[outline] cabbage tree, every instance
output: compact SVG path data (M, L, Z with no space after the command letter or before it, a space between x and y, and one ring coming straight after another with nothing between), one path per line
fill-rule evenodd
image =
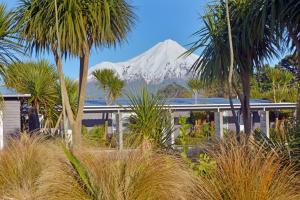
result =
M132 6L124 0L104 0L100 1L94 0L58 0L56 10L56 1L50 0L41 1L39 0L21 0L19 5L15 13L15 18L18 25L20 35L30 50L39 53L46 51L52 51L61 80L62 94L69 121L72 127L73 135L73 145L80 145L81 137L81 128L86 91L86 87L90 52L92 48L113 47L125 40L127 33L131 30L135 17ZM79 88L78 109L75 115L72 111L68 97L67 92L62 73L62 57L66 57L73 56L79 57L80 62L79 79Z
M266 14L259 18L254 18L255 12L253 11L261 10L256 3L254 5L252 0L236 0L234 1L229 1L229 10L231 14L230 21L232 28L232 36L234 55L234 73L238 74L240 82L241 92L237 92L241 105L246 135L251 134L250 96L250 78L255 68L259 67L264 61L276 56L276 39L272 33L271 27L265 25L264 21L271 21ZM187 55L199 49L203 49L198 59L193 65L192 70L205 80L228 80L228 75L230 63L230 54L228 30L226 19L226 5L224 1L221 1L209 6L207 14L203 17L204 27L194 34L199 39L195 42L187 53ZM255 21L250 23L251 19ZM238 84L236 88L240 86ZM257 1L262 2L262 0Z

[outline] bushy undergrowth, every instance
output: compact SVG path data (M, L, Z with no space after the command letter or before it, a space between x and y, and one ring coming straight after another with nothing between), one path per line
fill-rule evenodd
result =
M63 152L63 148L56 144L51 144L39 137L30 137L23 135L20 140L12 140L0 154L0 199L44 199L55 200L107 199L111 200L150 199L185 199L192 190L194 186L192 179L193 179L183 162L179 159L173 156L153 152L150 150L146 152L138 150L128 152L87 150L81 149L73 152L69 151ZM93 189L88 191L87 186ZM90 191L94 191L92 195Z
M41 180L43 179L44 173L47 170L52 166L50 165L55 165L56 150L45 143L44 139L37 137L31 138L25 134L21 134L20 140L9 140L4 150L0 151L0 199L43 199L44 193L40 190L41 184Z
M76 154L76 156L88 174L87 180L91 183L92 190L94 194L92 195L93 199L122 200L139 199L143 200L154 199L185 199L192 190L193 188L192 178L183 163L175 157L167 155L154 153L150 151L141 153L139 150L135 152L125 153L111 152L113 153L100 153L96 154L87 152L80 152ZM66 169L71 170L74 166L70 166Z
M209 154L212 159L216 161L216 168L213 173L198 178L197 183L198 188L196 193L197 199L216 199L236 200L240 199L247 200L293 200L300 199L300 185L299 172L293 163L275 149L269 150L253 144L247 143L243 140L240 144L233 139L229 139L218 144L213 145L213 148L209 149Z
M83 127L82 131L83 139L83 143L86 147L87 146L110 148L116 148L117 146L116 138L115 135L106 135L106 131L107 127L105 126L95 126L89 130L84 126Z
M230 139L207 147L207 155L203 154L198 165L194 165L192 169L202 173L192 173L182 159L175 156L163 153L158 153L151 150L111 151L106 151L94 149L76 149L72 151L60 147L59 142L51 142L39 137L30 137L23 134L20 139L11 140L0 153L0 199L37 200L96 200L100 199L119 200L149 200L180 199L253 200L292 200L300 199L300 182L299 173L292 162L274 149L269 151L259 145L247 144L244 140L240 143Z

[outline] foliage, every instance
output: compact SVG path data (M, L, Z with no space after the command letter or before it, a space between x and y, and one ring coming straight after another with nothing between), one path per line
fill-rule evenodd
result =
M286 70L292 73L297 80L297 76L298 78L299 76L297 68L298 66L297 55L298 57L297 53L293 53L295 54L285 56L280 62L279 61L278 67L283 70Z
M218 81L216 80L217 81L212 81L206 84L205 85L201 94L204 95L202 96L217 98L215 97L227 98L228 96L228 86L227 82Z
M185 146L186 145L195 145L200 143L206 140L213 138L215 134L215 129L210 123L206 121L208 113L206 112L192 112L190 118L182 117L179 118L180 129L180 133L178 137L176 139L176 144Z
M118 43L124 40L127 34L131 29L135 19L132 6L123 0L105 0L100 2L96 1L80 1L74 0L67 3L64 1L57 1L58 7L58 24L59 26L61 49L64 56L71 55L81 56L83 45L87 43L90 46L94 45L97 47L110 46L114 46ZM38 53L50 50L57 50L57 42L55 12L55 1L49 0L44 1L34 0L21 0L19 5L14 13L14 18L17 24L19 34L31 51L35 51Z
M42 60L38 62L18 63L13 64L7 67L5 71L5 83L7 87L14 88L18 92L26 94L32 94L28 102L33 105L38 109L42 109L48 107L50 107L54 105L57 98L57 94L55 88L57 81L57 75L55 70L52 65L50 65L46 60Z
M191 177L182 163L177 159L172 156L148 152L142 154L139 152L130 153L127 155L123 155L117 152L108 154L106 153L100 153L97 155L87 152L77 152L76 157L87 171L91 181L91 184L94 188L99 199L164 199L185 199L191 190L193 185L191 179ZM80 175L79 179L84 179Z
M246 134L251 134L250 98L250 77L253 71L266 60L271 58L277 54L276 49L279 46L275 36L272 33L272 29L264 23L269 22L270 18L264 14L259 13L260 18L254 18L255 12L261 11L259 4L254 4L252 0L239 0L237 1L230 1L230 12L231 16L230 21L232 25L233 51L235 52L234 59L234 72L239 78L233 81L234 85L241 85L242 93L238 95L239 99L242 103L241 112L242 110ZM226 17L226 5L224 1L214 1L208 8L206 14L202 17L204 26L194 34L198 38L184 55L189 55L199 49L203 49L199 57L193 65L191 70L205 83L209 83L213 81L217 81L226 82L228 76L229 66L229 52L228 31ZM239 80L240 83L236 84Z
M88 144L93 145L99 146L104 145L106 144L107 140L106 141L105 127L103 126L94 126L91 130L87 131L86 127L83 128L84 131L82 133L84 137L87 141Z
M45 176L45 172L57 163L54 159L56 156L55 150L50 153L50 148L46 144L44 139L39 137L31 137L25 134L21 134L19 139L12 139L8 140L4 149L0 153L0 199L42 199L49 195L55 195L50 190L48 194L43 193L43 187L45 183L42 181Z
M157 92L158 95L163 97L166 98L188 98L192 96L192 95L185 87L174 82L170 84L165 86L165 87L159 89Z
M33 106L37 108L39 113L43 115L45 119L45 123L50 127L54 127L59 115L58 110L58 106L62 105L60 86L56 69L47 60L41 60L36 62L15 63L6 67L3 74L4 82L7 87L15 89L18 93L30 94L31 96L28 100L28 104ZM71 106L72 110L76 112L77 106L78 90L78 86L77 82L69 78L66 78L66 85Z
M204 153L199 155L199 164L194 165L194 171L196 171L197 175L203 176L210 175L215 169L216 171L216 161L210 158L207 154Z
M189 89L193 92L195 100L195 103L197 103L197 101L198 95L203 88L204 86L203 87L203 82L201 80L197 79L190 79L189 81L188 79L187 85Z
M135 16L133 12L133 7L125 0L81 1L77 0L67 1L59 1L47 0L43 1L37 0L21 0L19 5L13 14L19 35L28 48L29 51L39 53L51 50L53 54L61 80L61 89L64 100L63 105L67 112L68 119L72 128L73 138L73 145L80 145L81 138L80 134L81 130L88 72L88 68L90 52L92 48L111 47L124 41L135 20ZM67 91L64 82L62 67L62 56L78 56L80 62L79 79L80 87L77 112L75 116L70 107L70 103L68 100Z
M205 146L208 152L199 156L199 162L191 165L198 176L191 175L185 164L175 156L168 154L139 150L128 152L115 152L98 151L94 149L75 149L71 151L65 148L61 149L55 142L51 142L39 137L30 137L23 134L20 139L11 139L0 153L0 199L41 199L58 200L125 199L160 199L164 200L171 199L260 199L280 199L295 200L300 198L299 186L299 171L291 160L284 156L278 148L265 143L246 143L244 137L239 144L234 138Z
M6 7L2 2L0 5L0 56L0 67L6 66L14 62L19 60L18 55L18 54L22 54L24 53L23 48L18 42L16 34L16 29L12 26L14 26L12 11L7 11Z
M275 68L268 66L270 65L266 65L259 69L256 73L251 81L251 98L261 98L273 100L271 101L275 103L284 102L296 102L297 96L297 85L295 82L295 78L291 72L282 69L277 66Z
M91 183L91 181L87 170L81 163L74 155L71 151L64 146L63 145L63 149L65 154L73 169L79 178L76 180L78 180L80 185L83 185L83 187L85 191L91 198L92 199L97 199L95 187L94 189L93 186Z
M163 99L159 96L151 94L147 88L143 88L139 94L135 95L128 95L130 103L129 109L133 114L129 118L129 129L131 133L133 140L133 144L139 145L145 140L150 140L150 143L156 146L164 147L169 146L171 135L174 130L174 128L171 122L172 119L169 112L164 108L165 104Z
M179 120L180 129L179 130L179 135L177 139L180 141L180 145L181 144L183 149L182 150L181 155L185 160L187 159L188 147L189 144L187 140L189 136L189 130L191 127L191 125L187 123L187 119L184 117L180 117Z
M300 195L299 190L299 172L293 162L289 162L285 157L278 153L278 149L267 150L258 145L246 143L243 137L240 144L234 139L219 142L210 146L208 154L210 158L216 161L216 170L207 176L203 176L198 178L197 192L195 192L193 199L227 199L231 200L242 199L256 200L265 199L269 200L274 199L284 200L285 199L299 199Z
M113 70L109 69L104 69L102 70L97 70L93 71L93 75L96 81L98 81L98 82L100 86L103 90L105 95L105 99L107 104L108 105L112 104L121 94L124 86L124 81L120 79L116 73Z
M188 79L187 85L193 93L198 93L202 90L203 86L203 82L202 84L201 80L197 79L190 79L189 81Z
M179 141L182 146L181 157L185 160L188 165L194 172L197 176L204 176L210 174L215 168L215 161L210 159L208 155L206 154L200 154L198 160L194 161L188 157L188 150L189 150L188 146L191 145L189 131L192 126L191 125L187 123L187 118L183 117L179 117L180 130L180 134L178 138Z

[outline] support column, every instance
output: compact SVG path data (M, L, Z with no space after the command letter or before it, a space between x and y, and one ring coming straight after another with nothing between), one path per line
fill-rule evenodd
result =
M269 115L269 111L261 111L260 114L260 127L263 134L268 138L270 137L270 130Z
M174 130L173 130L171 134L171 145L173 146L175 143L175 130ZM173 115L172 111L170 111L171 121L171 126L173 129L175 128L174 119L174 113Z
M116 126L117 132L119 136L119 150L123 150L123 135L122 120L122 115L120 111L118 111L118 113L116 115Z
M4 145L4 138L3 123L3 111L0 111L0 150L3 149Z
M221 139L223 138L223 112L221 111L217 112L214 112L214 120L215 124L216 138L220 140Z

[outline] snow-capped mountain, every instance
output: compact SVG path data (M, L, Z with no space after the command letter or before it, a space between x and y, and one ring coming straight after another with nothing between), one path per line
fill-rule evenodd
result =
M164 41L157 44L145 52L127 61L115 63L109 62L103 62L96 65L90 68L89 72L88 81L90 83L94 82L94 79L92 75L92 71L99 69L112 69L117 72L120 78L124 80L128 83L132 82L141 81L145 82L148 84L159 84L167 80L185 80L189 77L188 72L192 65L198 57L197 55L193 54L187 57L179 57L187 50L175 41L169 39Z

